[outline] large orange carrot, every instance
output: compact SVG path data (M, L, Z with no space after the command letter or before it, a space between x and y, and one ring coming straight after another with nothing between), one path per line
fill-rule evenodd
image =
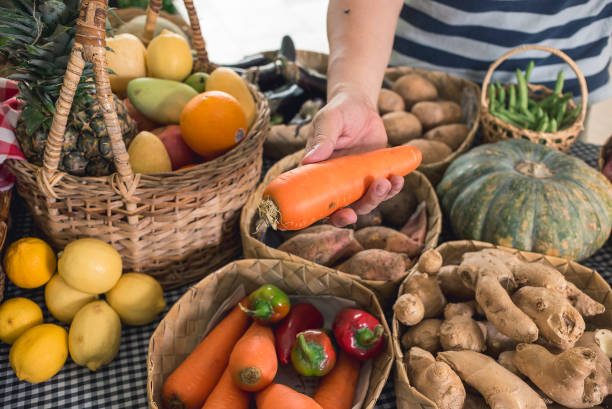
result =
M282 384L273 383L255 395L257 409L323 409L318 403L308 396L300 393Z
M359 376L360 362L343 352L341 352L335 365L331 372L321 380L313 398L323 409L351 409Z
M200 409L249 409L251 394L237 387L232 378L228 368L226 368L221 378L206 400L205 405Z
M237 386L246 391L258 391L264 388L271 383L276 374L278 365L275 347L275 340L273 330L269 327L253 322L246 332L235 345L230 355L228 367L233 379Z
M398 146L364 153L340 157L302 166L281 174L266 187L259 208L259 212L263 220L274 229L285 230L300 230L328 216L334 212L356 201L363 196L374 179L379 178L387 178L392 175L405 176L418 167L422 158L421 152L413 146Z
M164 383L162 394L162 399L166 407L170 409L200 409L206 399L217 383L227 365L230 354L235 344L247 329L250 319L237 305L200 343L182 363L171 373ZM247 302L245 297L240 303Z

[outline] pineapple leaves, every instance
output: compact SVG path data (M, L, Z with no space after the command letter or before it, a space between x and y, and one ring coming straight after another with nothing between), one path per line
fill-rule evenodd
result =
M31 105L25 105L22 112L26 126L26 133L29 137L40 128L47 118L44 114Z

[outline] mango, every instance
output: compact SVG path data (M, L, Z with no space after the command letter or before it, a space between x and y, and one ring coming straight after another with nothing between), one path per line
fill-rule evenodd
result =
M256 106L255 101L244 80L236 72L229 68L225 67L217 67L210 75L206 82L206 91L223 91L231 95L237 99L242 107L246 116L247 122L247 127L250 128L256 116Z
M206 84L209 74L201 72L197 72L189 76L184 82L188 85L195 89L199 93L204 92L206 88Z
M111 50L107 51L106 56L108 66L114 73L109 76L112 91L116 94L124 96L128 83L133 79L147 76L146 69L146 50L140 39L133 35L128 33L124 33L106 39L107 45Z
M198 95L198 92L188 85L181 82L151 78L138 78L129 82L127 89L128 98L135 108L146 117L155 122L161 124L178 124L182 110L189 100Z
M189 45L185 39L179 35L164 28L160 34L152 39L147 48L146 60L148 73L150 77L179 81L183 81L191 72L193 65L193 56Z
M138 133L128 148L129 161L134 173L150 174L157 173L172 172L172 166L170 157L162 141L153 133L145 131Z

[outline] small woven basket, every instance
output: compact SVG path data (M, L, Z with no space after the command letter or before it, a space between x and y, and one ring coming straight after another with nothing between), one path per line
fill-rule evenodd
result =
M205 336L214 316L227 300L243 287L246 295L265 283L274 284L289 295L314 296L334 296L354 301L363 309L375 316L383 325L386 339L390 341L391 334L385 319L383 311L373 293L361 285L324 267L277 260L258 260L248 259L233 262L211 274L189 289L172 307L158 326L150 338L147 362L147 391L150 409L162 409L161 396L163 383L170 373L180 364ZM361 404L361 409L373 409L391 371L393 360L393 348L391 342L386 342L385 350L372 361L372 369L364 399Z
M482 85L480 107L480 118L484 142L491 143L508 138L520 138L529 140L534 143L538 143L546 145L567 153L584 128L584 121L586 116L588 100L588 88L583 74L574 61L566 54L560 50L545 46L529 45L515 48L507 52L491 64ZM510 56L528 50L539 50L546 51L559 57L569 65L576 75L580 86L582 106L578 116L568 128L553 133L536 131L528 129L519 128L500 119L489 112L488 87L495 69ZM528 84L529 94L532 98L542 99L553 94L554 91L542 85ZM571 98L568 102L568 110L577 108Z
M8 160L6 164L16 177L18 192L26 201L37 225L56 248L61 249L70 241L83 237L95 237L111 244L120 252L125 270L153 274L167 289L191 282L239 256L240 242L238 226L240 210L258 182L262 164L262 147L269 121L269 109L262 95L250 86L257 108L257 116L245 139L223 156L187 169L170 173L145 175L133 173L113 108L105 56L105 28L106 2L102 0L84 0L81 4L81 14L77 22L77 32L46 146L42 168L25 161ZM86 59L94 65L97 98L105 114L104 119L110 138L117 172L107 177L78 177L58 171L62 142L67 119L76 87ZM201 67L210 68L203 44L192 0L185 0L194 33L193 41ZM152 1L149 8L156 7Z
M532 262L543 262L559 271L571 282L595 300L603 304L606 309L605 313L587 319L587 323L597 328L612 328L612 290L604 278L595 271L572 261L565 259L493 245L485 242L463 240L443 243L437 249L443 257L445 265L459 263L464 253L477 251L487 248L498 248L518 255L521 260ZM406 328L394 316L392 321L393 341L396 359L395 375L394 379L397 409L438 409L437 405L413 387L410 383L404 363L404 356L400 340ZM404 294L405 280L400 287L398 295ZM409 274L415 273L417 269L413 267Z
M445 171L452 161L472 147L479 124L479 103L478 98L480 94L480 89L478 85L473 82L443 72L426 70L403 66L386 68L385 77L391 83L406 74L417 74L427 79L437 88L439 99L454 101L460 105L462 110L462 122L468 127L469 132L462 144L454 151L443 160L435 163L426 164L422 164L418 167L418 171L422 172L430 181L435 187L442 178Z
M277 162L267 173L264 180L250 197L242 210L240 228L244 256L251 258L276 259L298 262L318 267L322 266L268 245L255 233L260 220L258 206L266 186L277 176L284 172L297 167L305 151L301 150ZM419 202L425 201L427 212L427 229L423 251L436 247L442 227L442 216L437 197L432 186L426 177L418 171L414 171L405 177L405 188L413 192ZM383 306L387 306L396 298L396 290L402 278L391 281L384 281L366 280L356 276L333 270L342 275L348 276L369 288L378 296Z
M606 162L612 153L612 136L610 136L602 147L599 153L598 162L598 167L600 171L602 171L606 163Z

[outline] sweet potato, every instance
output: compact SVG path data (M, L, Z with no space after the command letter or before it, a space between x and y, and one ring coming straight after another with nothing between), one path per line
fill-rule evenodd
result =
M365 227L374 226L378 226L382 224L382 216L381 212L379 208L376 208L369 213L364 215L358 215L357 220L354 226L354 229L357 230L361 229Z
M394 82L391 89L403 97L406 108L409 110L417 103L421 101L430 101L438 98L438 93L436 87L427 79L417 74L405 74Z
M338 228L330 225L321 225L311 227L298 234L281 244L278 249L295 255L318 264L330 266L341 259L349 257L363 249L355 239L353 230L349 229Z
M432 129L425 133L424 138L430 140L442 142L450 147L454 151L464 142L469 132L469 130L467 126L461 123L457 123L455 124L451 124L441 125Z
M396 195L389 199L382 202L378 207L380 210L384 223L390 226L399 228L405 224L414 212L417 206L417 199L413 192L406 187Z
M280 159L305 147L309 133L311 130L311 124L310 122L300 127L296 124L292 124L288 125L282 124L271 126L270 131L266 137L263 148L266 156L271 158Z
M408 269L410 265L409 260L404 255L379 249L369 249L358 252L336 268L339 270L351 274L356 275L364 279L384 281L394 280L402 277Z
M405 145L409 145L417 147L421 151L422 155L422 164L429 164L439 162L444 160L448 156L452 153L452 149L444 143L439 141L419 138L418 139L414 139L404 144Z
M355 238L361 245L365 249L379 249L401 253L405 253L409 256L416 256L420 251L422 246L414 240L396 230L387 227L379 226L372 226L358 230L355 234Z
M461 122L461 117L462 115L461 108L457 103L450 101L423 101L416 104L411 108L411 112L418 118L425 130L431 129L441 125Z
M393 91L385 88L382 88L379 94L377 102L377 107L380 115L385 115L386 113L405 110L405 104L403 99L400 95Z
M416 138L420 138L422 134L422 126L416 116L409 112L402 111L398 112L390 112L382 116L384 127L388 137L388 141L391 146L398 146Z
M426 202L422 201L417 207L417 208L408 221L399 231L404 234L411 238L422 245L424 244L426 234L427 230L427 215Z

